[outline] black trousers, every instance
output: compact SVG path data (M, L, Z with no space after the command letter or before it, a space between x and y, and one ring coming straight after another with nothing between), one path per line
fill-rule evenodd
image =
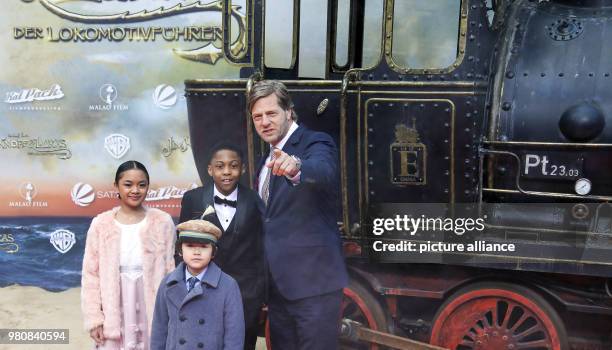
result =
M256 326L252 326L246 329L245 330L245 335L244 350L255 350L257 341L258 331L258 327Z
M271 340L272 349L293 350L338 350L339 323L342 295L342 290L334 291L330 293L294 300L288 300L281 295L274 285L273 281L270 281L270 292L268 308L269 312Z
M255 350L256 346L257 338L259 332L260 324L260 317L262 304L262 300L258 299L243 299L243 306L245 321L245 335L244 350Z

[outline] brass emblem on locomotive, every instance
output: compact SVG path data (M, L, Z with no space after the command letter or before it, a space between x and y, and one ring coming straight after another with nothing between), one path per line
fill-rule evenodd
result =
M390 145L391 183L401 185L426 185L426 170L427 148L421 141L413 117L413 127L410 128L404 124L398 124L395 128L395 142Z

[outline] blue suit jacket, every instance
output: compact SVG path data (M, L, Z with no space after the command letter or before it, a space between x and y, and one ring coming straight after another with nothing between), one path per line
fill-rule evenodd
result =
M339 178L337 149L331 137L325 133L312 131L300 125L282 148L285 153L299 157L302 161L300 183L294 186L285 176L271 176L269 201L264 214L264 246L270 273L280 293L289 300L294 300L324 294L341 289L349 283L341 247L341 243L337 221L339 217ZM259 169L264 165L265 157L261 163Z

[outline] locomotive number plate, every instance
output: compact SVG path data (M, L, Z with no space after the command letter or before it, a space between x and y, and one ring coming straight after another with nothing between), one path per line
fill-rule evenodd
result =
M398 143L391 144L391 183L395 184L412 185L426 185L426 145L419 143L408 143L404 144Z
M583 158L575 155L568 154L557 152L530 152L523 154L521 161L522 165L521 176L529 178L561 178L574 179L582 176L583 170Z

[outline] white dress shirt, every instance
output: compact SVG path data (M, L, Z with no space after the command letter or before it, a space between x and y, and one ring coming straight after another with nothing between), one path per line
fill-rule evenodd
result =
M277 148L282 150L284 146L292 134L297 130L298 126L297 122L293 121L287 133L286 134L277 145L274 146L270 145L270 152L263 165L259 175L258 188L258 192L262 197L262 192L264 180L270 170L266 165L270 161L273 149L273 148ZM301 171L293 177L285 176L295 185L299 184L300 177Z
M236 208L229 206L225 204L220 204L214 203L214 196L213 199L214 207L217 216L222 226L224 231L228 228L236 212ZM228 196L223 195L222 193L217 190L216 186L213 186L213 195L228 200L237 201L238 191L238 187Z

